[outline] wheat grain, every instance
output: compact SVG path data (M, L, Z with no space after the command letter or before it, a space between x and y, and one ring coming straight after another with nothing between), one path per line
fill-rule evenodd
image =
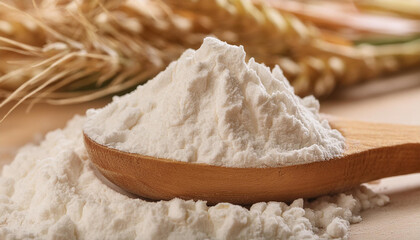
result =
M187 48L197 48L201 43L204 36L213 35L232 44L243 45L249 56L270 66L280 65L284 72L295 88L296 93L302 95L312 94L323 97L341 85L348 85L420 64L420 40L380 46L368 45L355 45L351 41L327 32L309 21L303 20L292 13L275 8L265 1L238 0L156 1L149 0L139 1L130 0L124 1L111 0L75 1L43 0L34 2L21 1L8 1L0 2L0 15L4 16L0 24L0 96L4 98L0 107L4 107L7 102L18 100L18 104L26 100L31 100L31 105L41 101L53 104L66 104L88 101L131 88L154 76L182 53Z

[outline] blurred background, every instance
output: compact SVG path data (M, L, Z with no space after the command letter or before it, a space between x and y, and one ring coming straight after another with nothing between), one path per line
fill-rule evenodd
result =
M414 0L297 0L188 0L184 1L168 0L98 0L94 1L82 0L75 1L63 0L1 0L0 6L0 108L10 110L16 105L26 101L30 107L40 102L56 105L62 105L88 102L102 97L126 92L151 78L180 56L185 49L199 47L204 37L210 35L232 44L243 45L249 57L253 57L271 67L278 64L294 87L297 94L303 96L312 94L320 98L326 98L337 89L380 77L420 68L420 0Z

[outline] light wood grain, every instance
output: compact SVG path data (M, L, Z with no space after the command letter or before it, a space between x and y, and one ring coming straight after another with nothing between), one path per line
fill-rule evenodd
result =
M370 123L346 120L330 117L330 124L342 133L346 140L347 149L343 157L331 160L293 166L270 168L232 168L193 163L187 163L123 152L103 146L95 142L85 135L84 139L91 160L106 178L129 192L148 198L159 200L167 200L177 197L185 199L195 199L206 200L211 203L226 202L241 204L248 204L264 201L291 201L299 197L309 198L347 190L362 183L381 178L411 173L420 172L420 126L412 126Z

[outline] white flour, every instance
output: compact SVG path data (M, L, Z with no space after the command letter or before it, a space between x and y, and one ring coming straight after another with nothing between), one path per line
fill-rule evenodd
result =
M112 103L102 109L88 111L88 120L84 128L87 135L97 142L124 151L188 162L196 162L235 167L262 167L299 164L330 159L343 153L344 139L338 131L332 130L326 120L321 120L319 116L319 102L311 96L302 99L294 94L294 91L278 66L273 71L261 64L257 63L252 59L246 64L244 48L229 45L214 38L206 38L203 44L197 51L187 50L181 57L153 79L133 92L122 97L115 97Z
M158 239L317 239L328 239L332 238L347 239L349 224L361 221L359 214L360 210L383 205L389 201L386 196L378 195L363 187L346 194L340 194L330 197L322 197L309 203L299 199L288 205L279 202L259 203L252 205L249 209L236 205L224 203L209 207L202 201L187 201L176 199L169 201L152 202L131 198L116 191L114 187L101 181L90 163L83 143L82 134L83 117L75 117L64 130L51 131L39 146L31 145L22 148L12 163L4 167L0 179L0 239Z
M39 146L29 145L21 149L12 163L4 167L0 179L0 239L194 239L347 239L350 224L361 221L359 214L361 210L386 204L389 200L386 196L375 194L363 186L350 193L324 197L308 202L298 199L290 205L278 202L257 203L248 208L223 202L209 208L204 201L187 201L176 199L169 201L150 202L128 196L121 190L108 182L96 172L90 163L83 143L82 132L83 124L89 136L100 143L126 151L190 162L201 162L218 165L245 167L259 167L298 164L327 159L340 155L344 148L344 140L339 132L330 129L328 122L319 118L317 100L312 97L302 99L294 95L294 91L277 67L271 73L268 68L251 60L245 64L245 53L241 47L230 46L215 39L207 38L200 50L187 50L178 61L173 63L153 80L131 93L120 98L115 98L111 104L100 110L89 110L87 122L84 117L75 117L64 130L51 131Z

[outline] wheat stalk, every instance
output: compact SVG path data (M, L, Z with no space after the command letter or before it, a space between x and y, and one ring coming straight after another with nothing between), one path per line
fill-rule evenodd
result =
M271 66L277 64L281 66L285 74L295 88L296 93L300 95L313 94L317 96L323 96L328 94L338 85L348 85L414 66L418 66L420 62L420 42L416 40L407 43L395 44L388 46L353 45L344 38L337 44L330 39L326 39L321 30L309 22L305 22L291 14L269 6L265 1L237 0L221 0L217 1L209 0L186 1L166 0L174 12L191 18L195 26L193 32L210 33L230 43L243 45L250 56Z
M43 101L53 104L62 104L83 102L119 92L135 86L153 76L161 70L171 61L179 56L188 41L183 39L184 26L168 10L161 1L147 2L128 1L121 3L117 1L81 1L73 2L43 1L38 5L21 9L7 3L0 3L0 13L8 18L9 29L0 36L2 62L7 63L0 66L0 81L1 93L6 99L0 103L0 108L15 99L20 99L9 112L26 99L32 99L33 103Z
M356 6L362 9L370 10L374 12L380 11L384 13L394 13L404 17L407 17L420 19L420 2L417 0L407 0L403 1L389 0L355 0L354 2Z
M295 89L296 93L301 95L314 94L318 96L328 95L337 85L349 85L387 73L399 71L407 67L420 65L420 44L418 40L396 44L377 46L367 44L357 45L339 35L331 35L318 25L289 11L275 7L266 2L258 2L247 0L208 0L186 1L167 0L163 1L134 1L99 0L91 1L42 0L35 3L31 1L20 1L0 2L0 15L4 16L0 23L0 97L5 98L0 104L0 109L11 101L18 100L8 113L25 100L31 100L31 105L41 101L53 104L66 104L88 101L129 89L151 78L179 56L187 48L197 48L201 43L204 36L213 35L232 44L243 45L249 56L270 66L279 64Z

